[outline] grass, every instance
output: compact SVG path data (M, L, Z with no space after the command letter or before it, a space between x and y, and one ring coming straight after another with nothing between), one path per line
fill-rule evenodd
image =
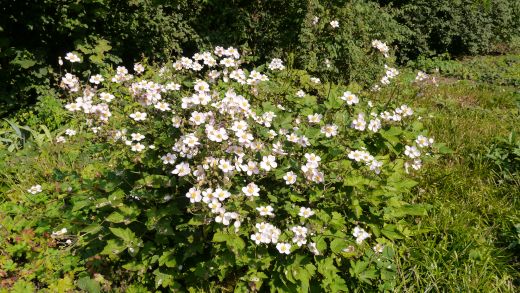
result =
M398 291L414 292L419 291L448 291L515 292L520 278L518 258L520 252L513 247L518 238L514 225L520 222L519 205L520 193L520 181L506 182L498 177L485 157L487 146L491 145L496 137L505 137L512 131L520 131L517 101L519 95L513 87L501 86L481 82L445 80L441 79L439 86L428 85L409 103L424 110L426 115L425 122L436 140L444 142L453 150L451 154L444 156L439 162L428 167L414 201L431 204L433 208L426 217L417 220L418 224L430 229L430 232L406 241L402 250L404 257L399 260L399 270ZM516 70L520 72L518 64Z

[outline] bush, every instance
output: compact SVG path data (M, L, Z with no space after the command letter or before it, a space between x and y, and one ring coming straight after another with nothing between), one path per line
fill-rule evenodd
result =
M216 48L214 53L206 52L159 67L136 63L133 74L123 67L91 75L87 84L68 72L60 84L69 97L65 107L83 122L76 131L68 131L56 140L56 150L87 139L97 146L97 155L79 173L57 174L63 202L56 203L61 211L61 223L53 229L56 239L72 242L90 270L110 276L111 281L121 284L134 279L148 288L190 289L233 288L238 291L259 290L261 286L283 291L323 290L339 292L363 286L388 290L394 286L396 241L421 231L403 220L409 216L420 216L426 212L426 206L404 202L403 198L417 183L407 173L414 173L422 167L421 155L427 158L434 141L423 136L422 123L410 119L414 112L406 105L394 104L386 84L399 73L391 67L379 86L383 88L381 94L360 92L358 87L323 83L303 71L286 68L280 60L271 61L268 75L261 73L267 66L251 67L241 61L239 52L233 48ZM43 183L41 194L36 187L29 189L39 197L49 195L51 186ZM375 42L379 49L386 53L384 44ZM59 233L64 227L69 231L66 235ZM78 58L69 54L69 61Z
M0 20L0 27L5 35L0 42L0 64L4 69L1 73L0 101L8 106L2 115L9 114L9 109L34 104L39 96L47 95L54 81L52 77L57 70L57 58L65 53L62 48L73 48L85 54L90 53L94 55L89 61L95 63L106 57L113 62L124 60L139 60L142 56L158 61L165 61L182 53L191 54L199 48L208 48L224 44L236 44L257 58L249 61L257 65L261 64L271 57L285 57L292 55L292 67L308 70L323 79L355 81L367 86L382 63L373 63L374 55L370 53L369 41L376 39L391 42L401 37L401 28L387 11L373 3L362 1L329 1L325 3L318 1L240 1L234 4L227 1L178 1L173 4L168 1L150 1L142 0L125 2L115 1L85 1L78 3L71 1L54 1L46 0L34 5L14 2L3 8L9 16ZM335 19L340 21L340 28L332 29L328 23ZM330 66L326 71L321 70L325 61ZM313 24L313 17L320 17L320 22Z
M91 47L97 49L98 58L103 57L111 45L113 56L119 56L127 60L141 59L140 53L150 57L165 58L170 55L176 55L198 43L197 36L188 24L190 20L197 12L198 6L185 1L176 2L139 0L129 1L105 1L91 0L87 1L53 0L45 0L34 3L23 1L10 1L0 8L4 16L0 21L0 81L0 102L4 105L0 115L6 115L11 110L27 104L33 104L37 97L53 87L53 81L49 74L57 70L58 57L65 53L64 48Z
M423 0L415 1L398 1L378 1L393 6L395 18L409 29L409 33L399 43L399 56L402 61L412 60L421 55L429 56L446 53L453 55L488 53L498 44L510 41L518 32L520 28L520 5L518 1L510 0L441 0L427 1Z
M373 51L369 45L372 40L378 39L390 44L396 41L402 41L402 37L404 28L395 21L387 10L380 7L376 4L364 1L327 1L323 3L316 1L310 1L306 16L302 23L302 30L299 40L298 50L294 57L299 68L303 68L327 80L346 83L359 83L363 86L369 86L375 82L375 77L381 75L385 59L392 56L378 54ZM337 21L337 27L333 27L334 22Z

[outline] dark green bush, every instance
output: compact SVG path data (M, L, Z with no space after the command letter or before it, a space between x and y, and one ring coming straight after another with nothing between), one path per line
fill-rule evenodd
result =
M380 8L377 4L364 1L339 1L310 1L306 17L302 24L302 32L299 38L298 50L296 54L296 62L303 68L319 74L319 76L337 81L361 82L364 86L373 84L376 71L383 69L384 59L379 52L370 46L372 40L378 39L390 45L393 41L401 41L405 28L397 23L386 9ZM339 27L335 29L331 27L330 22L336 19L339 23ZM320 18L315 25L313 21L316 16ZM330 62L330 68L325 65L326 59ZM373 62L376 58L380 62Z
M198 6L187 0L173 1L160 1L138 0L128 1L106 0L87 0L83 1L61 0L42 0L35 3L27 1L8 1L0 7L0 84L0 101L2 108L0 115L6 115L12 109L18 109L21 105L34 103L37 96L45 94L53 80L48 73L56 72L58 57L81 46L97 49L98 60L109 48L114 55L121 56L123 60L131 62L143 55L161 59L173 54L177 55L185 48L194 47L199 40L189 24L190 20L198 11Z
M272 57L287 57L292 67L304 69L325 80L359 82L370 86L377 70L384 61L374 62L374 51L369 45L371 40L378 39L399 46L399 57L403 62L424 55L428 56L447 52L452 55L489 52L495 44L509 40L519 29L520 4L513 0L492 0L376 1L356 0L310 1L288 0L256 1L189 0L135 0L131 1L99 0L74 1L70 0L43 0L35 3L24 1L11 1L1 6L0 34L0 115L5 116L24 105L33 105L39 96L48 96L57 66L57 58L72 50L87 54L94 65L105 58L130 63L143 57L162 61L181 54L188 55L198 49L210 48L218 45L243 47L252 56L263 56L253 64L261 64ZM339 20L339 28L330 27L331 20ZM314 17L320 18L314 25Z
M373 38L388 42L400 39L403 29L385 9L381 9L376 3L356 0L352 1L339 0L331 1L303 1L295 0L285 1L281 0L267 1L238 1L234 2L215 0L208 3L202 11L200 21L194 24L200 36L210 45L240 45L248 48L254 56L261 56L265 59L255 61L262 63L272 57L292 56L292 65L297 68L305 69L324 79L331 79L334 75L334 81L357 81L367 85L373 82L374 73L382 68L382 61L374 64L375 51L369 46ZM332 20L339 20L339 27L335 29L329 25ZM313 22L315 16L319 18L318 23ZM329 67L324 63L329 59Z
M421 54L430 56L445 53L453 55L490 53L496 44L510 41L513 36L518 34L520 26L519 16L520 10L520 2L513 0L407 0L379 1L379 3L393 7L395 18L409 29L407 36L399 44L399 57L404 61L414 59Z

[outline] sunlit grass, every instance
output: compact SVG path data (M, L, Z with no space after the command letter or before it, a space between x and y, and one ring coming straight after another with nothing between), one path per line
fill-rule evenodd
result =
M427 86L419 97L409 102L416 107L423 107L429 115L424 119L436 140L445 142L454 152L445 156L437 163L428 167L415 201L430 203L433 207L427 216L416 221L431 231L409 240L404 245L399 270L398 290L410 292L445 291L467 292L471 291L490 292L514 292L519 280L518 252L511 245L516 239L514 224L520 222L519 208L520 186L516 182L505 183L496 176L484 156L488 147L497 136L505 137L512 131L520 131L519 117L514 88L492 86L463 81L447 83L441 81L439 86Z

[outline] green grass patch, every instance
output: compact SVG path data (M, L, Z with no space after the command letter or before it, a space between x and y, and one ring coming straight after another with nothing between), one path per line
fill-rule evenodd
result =
M438 162L427 167L420 188L416 194L415 201L431 204L433 208L427 216L415 220L429 232L404 243L399 270L400 274L398 283L400 290L409 292L424 291L450 291L513 292L519 284L518 245L518 234L515 227L520 221L519 209L520 181L505 181L498 176L486 155L489 147L499 137L506 137L512 132L520 131L519 114L517 103L519 95L515 88L480 82L445 79L441 78L438 85L426 85L410 103L424 110L424 121L437 141L445 142L453 152ZM502 63L505 57L480 57L468 62L456 63L468 70L476 70L468 66L482 60L495 60ZM512 71L519 72L518 62Z

